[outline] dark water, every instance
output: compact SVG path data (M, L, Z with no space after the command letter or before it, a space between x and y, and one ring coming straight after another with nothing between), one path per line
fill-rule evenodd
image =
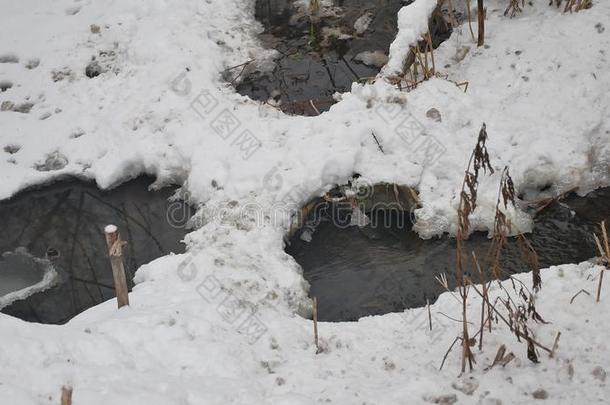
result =
M329 321L355 320L362 316L381 314L425 305L428 298L433 303L443 290L434 277L446 272L451 285L455 286L454 273L456 257L456 240L447 237L431 240L422 240L411 230L409 218L399 218L395 212L390 218L379 213L375 226L361 228L336 226L336 221L323 221L316 229L312 241L308 243L295 236L287 250L304 269L304 275L311 285L310 295L318 297L318 315L320 320ZM592 192L584 198L572 194L559 203L555 203L536 216L533 233L526 235L538 253L541 267L584 261L597 255L592 233L599 230L598 223L602 220L610 221L610 187ZM530 271L515 240L511 238L500 262L506 271L512 273ZM466 246L468 252L474 250L482 261L490 243L485 232L472 235ZM387 227L381 218L387 218ZM479 280L475 274L472 279Z
M312 23L310 16L298 13L290 0L258 0L256 4L256 17L266 29L260 38L268 48L277 50L280 55L276 61L275 69L268 73L237 69L232 75L245 74L243 80L237 87L238 92L260 101L280 102L279 108L288 113L306 115L318 115L310 103L310 99L319 111L327 111L334 102L332 95L336 92L350 91L353 82L375 77L380 70L380 66L366 65L355 57L363 51L373 52L378 51L388 56L389 47L397 32L397 14L401 7L412 2L401 0L340 0L334 2L337 12L336 16L321 17ZM367 13L372 19L366 31L358 33L353 26L359 18ZM440 43L441 37L433 34L434 40ZM442 33L442 41L449 33Z
M149 178L138 178L109 191L101 191L92 184L78 181L61 182L38 190L26 191L7 201L0 201L0 254L24 246L34 257L45 258L47 254L59 274L59 282L55 287L5 307L2 312L30 321L59 324L64 323L77 314L90 307L114 297L112 276L103 230L104 226L111 223L118 226L122 236L128 243L123 251L129 288L133 287L132 279L138 267L170 252L184 252L184 246L180 242L186 233L185 228L168 223L167 212L171 203L167 200L175 191L169 188L154 192L147 190L153 180ZM24 278L32 276L24 273ZM3 275L0 271L0 283Z

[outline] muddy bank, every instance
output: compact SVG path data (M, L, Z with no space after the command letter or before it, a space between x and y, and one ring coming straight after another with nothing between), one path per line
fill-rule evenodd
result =
M355 320L362 316L382 314L426 305L426 299L433 303L443 290L434 277L446 272L451 285L455 286L454 274L456 251L455 240L447 237L431 240L421 240L411 229L410 215L393 210L389 213L379 211L370 215L370 223L364 227L350 226L349 214L342 218L335 213L336 220L331 221L327 212L307 242L298 233L293 237L287 250L304 269L304 275L311 285L310 295L319 298L319 320L330 321ZM598 229L598 223L602 220L610 221L610 188L596 190L583 198L573 194L551 205L536 216L533 233L527 235L538 254L541 267L584 261L596 256L595 244L592 233ZM514 273L529 271L516 241L510 239L500 263L507 272ZM467 251L475 250L480 258L485 257L489 244L487 233L474 233L466 245Z
M45 291L36 293L26 299L16 301L2 309L4 313L30 321L59 324L64 323L77 314L90 307L114 297L112 274L107 254L103 229L109 222L117 225L128 244L123 251L129 287L133 287L132 279L138 267L170 252L184 252L184 246L180 242L186 233L184 222L168 221L166 212L175 205L168 201L175 191L169 188L153 192L147 189L154 179L142 177L124 184L110 191L101 191L92 184L74 180L62 182L36 190L26 191L7 201L0 201L0 254L22 247L35 257L49 260L58 273L58 280L53 287ZM5 271L0 271L0 278L11 279L13 284L31 284L40 274L25 266L29 271L16 274L16 265L4 262ZM188 208L183 204L185 218L189 215Z

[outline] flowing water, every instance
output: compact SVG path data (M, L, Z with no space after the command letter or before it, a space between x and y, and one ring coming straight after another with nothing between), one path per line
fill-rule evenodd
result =
M129 288L133 287L132 279L138 267L170 252L181 253L185 247L180 243L187 231L183 226L167 219L167 213L173 203L167 200L175 191L169 188L154 192L147 190L153 179L142 177L124 184L110 191L101 191L93 184L74 180L54 184L40 189L24 191L10 200L0 201L0 255L23 247L34 257L50 260L59 275L54 287L45 291L36 293L25 299L16 301L2 309L4 313L30 321L59 324L64 323L77 314L90 307L114 297L112 274L103 230L104 226L111 223L118 226L123 239L128 242L124 250L124 261ZM40 280L42 271L23 255L18 261L15 255L5 254L5 258L0 259L0 296L5 295L8 291L26 287Z
M426 305L426 300L434 302L443 289L434 277L446 272L451 286L455 286L454 274L456 255L456 240L445 236L431 240L421 240L410 228L408 214L401 218L395 211L391 215L377 211L377 221L371 221L372 225L361 228L354 226L338 226L337 221L322 221L317 227L310 242L306 242L296 234L287 250L304 269L304 275L311 285L310 295L318 298L318 318L324 321L338 321L355 320L363 316L387 313ZM598 223L603 220L610 222L610 188L596 190L583 198L572 194L558 203L554 203L536 216L533 232L527 236L538 254L541 267L584 261L597 255L592 233L599 230ZM515 239L510 239L501 261L504 269L510 273L529 271L528 266ZM474 233L466 245L467 252L474 250L480 258L484 258L489 245L487 234Z

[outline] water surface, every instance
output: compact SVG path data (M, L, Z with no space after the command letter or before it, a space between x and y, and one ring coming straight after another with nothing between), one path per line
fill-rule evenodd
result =
M147 189L154 179L142 177L124 184L110 191L101 191L93 184L74 180L57 183L40 189L24 191L10 200L0 202L0 254L22 247L36 257L50 259L59 274L59 281L55 287L3 308L2 312L30 321L61 324L86 309L114 297L112 274L103 229L109 223L119 226L123 240L129 241L123 251L129 288L133 287L132 279L138 267L170 252L180 253L184 251L182 240L187 231L182 227L167 220L167 212L171 204L168 200L174 193L174 189L168 188L153 192ZM31 283L37 276L32 270L18 273L15 265L0 273L3 290L17 288L21 284Z
M396 213L389 217L385 214L377 213L380 219L372 222L375 226L360 228L356 226L346 227L336 221L323 221L316 229L310 242L305 242L296 234L287 250L304 269L304 276L311 285L310 295L318 297L319 307L318 315L320 320L329 321L355 320L363 316L387 313L426 305L426 299L433 303L443 290L434 277L446 272L451 285L455 287L454 273L456 258L456 244L454 239L447 237L423 241L410 229L408 216L400 219ZM592 232L599 230L598 223L602 220L610 221L610 188L596 190L585 197L570 195L561 202L553 204L536 216L533 233L526 235L538 254L541 267L585 261L597 255ZM500 263L509 274L530 270L515 239L510 239ZM474 233L466 245L466 252L474 250L480 259L484 258L489 246L488 233ZM386 227L382 218L390 218ZM478 280L476 273L472 278Z

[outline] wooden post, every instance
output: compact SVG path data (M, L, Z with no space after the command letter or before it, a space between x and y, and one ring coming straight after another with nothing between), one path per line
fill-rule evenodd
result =
M118 305L118 309L129 304L128 291L122 255L122 248L124 243L121 239L118 229L115 225L107 225L104 230L108 249L108 253L112 268L114 284Z
M73 388L70 386L62 386L62 388L61 405L72 405L72 396Z
M485 31L484 27L485 21L485 17L484 0L477 0L478 8L478 37L477 46L479 47L484 45L484 35Z
M318 340L317 316L317 298L313 296L313 313L314 333L314 337L316 349L316 353L320 353L320 350Z

